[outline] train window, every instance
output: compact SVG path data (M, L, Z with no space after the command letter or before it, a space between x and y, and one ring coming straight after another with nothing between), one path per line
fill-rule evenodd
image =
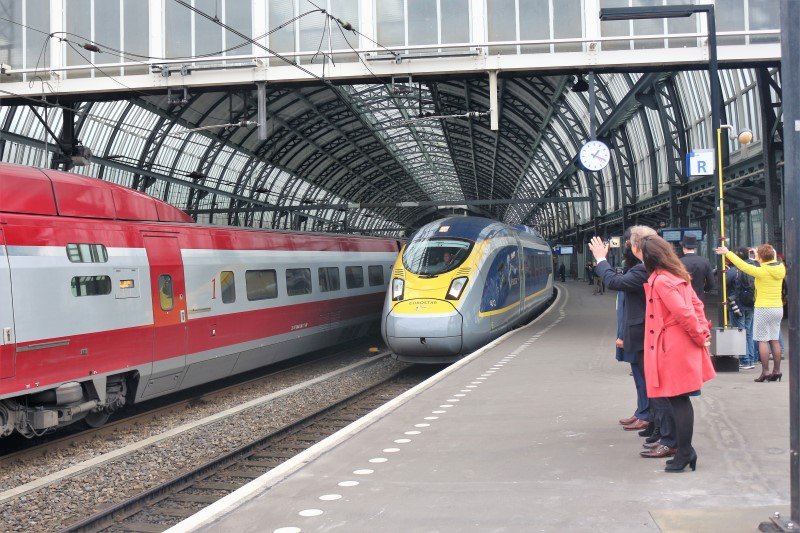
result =
M340 276L338 267L323 267L318 270L320 288L321 292L337 291L340 290Z
M104 263L108 261L108 256L106 247L101 244L67 244L66 250L69 261L76 263Z
M277 276L275 270L248 270L245 274L247 297L249 301L253 301L273 298L277 298L278 294L277 285Z
M172 279L170 275L163 274L159 276L159 297L161 309L164 311L169 311L173 309L174 305L174 299Z
M295 269L286 269L287 294L290 296L309 294L312 292L311 275L311 270L307 268L299 268Z
M525 260L525 291L528 296L545 288L549 273L548 265L550 261L548 254L544 251L524 248Z
M84 296L88 296L105 295L110 294L112 285L110 276L100 275L102 276L77 276L72 278L71 283L71 288L73 296L79 297Z
M507 246L499 250L488 271L481 301L481 312L487 312L505 308L519 301L520 294L519 281L519 258L517 246Z
M384 284L384 280L383 267L379 265L372 265L368 267L369 286L378 286Z
M236 298L235 285L235 276L233 271L221 271L220 276L220 285L222 300L222 302L226 304L235 302Z
M349 266L345 268L346 280L346 284L347 288L359 288L364 286L363 267L359 266Z
M473 245L471 241L449 238L418 238L409 242L403 254L403 263L410 272L422 276L434 276L454 269L460 265L467 259Z

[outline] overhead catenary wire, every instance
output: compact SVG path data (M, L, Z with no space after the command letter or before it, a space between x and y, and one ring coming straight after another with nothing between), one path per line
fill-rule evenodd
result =
M336 89L329 81L322 77L283 55L258 42L228 25L192 6L180 0L175 0L178 4L182 5L191 11L207 19L239 37L244 41L264 50L286 63L294 67L327 86ZM106 51L111 50L123 54L120 50L92 41L82 45L67 37L80 38L77 34L60 33L66 37L61 37L31 28L46 36L47 42L52 38L56 37L66 44L100 73L109 78L122 87L132 92L137 92L149 97L153 95L139 91L128 86L108 73L84 55L80 49L96 53L101 52L101 45ZM316 12L323 12L326 16L334 19L339 27L360 34L350 24L332 16L324 10L312 10L284 22L281 26L269 31L272 33L304 16ZM59 108L75 112L74 108L51 103L44 99L39 100L12 93L8 91L2 91L6 94L18 97L35 104ZM229 123L193 129L190 131L203 131L223 127L247 125L246 122ZM104 118L94 116L90 113L84 112L78 112L78 114L103 122L107 122ZM320 43L324 41L324 31ZM185 131L180 134L190 133ZM329 25L327 31L330 32ZM348 46L352 47L348 41Z

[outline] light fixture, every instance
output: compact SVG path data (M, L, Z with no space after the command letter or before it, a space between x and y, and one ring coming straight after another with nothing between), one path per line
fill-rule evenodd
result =
M574 92L585 92L589 90L589 85L584 76L579 74L576 79L576 80L571 89Z
M747 128L743 128L738 134L736 138L741 145L746 145L752 142L754 136L752 130Z

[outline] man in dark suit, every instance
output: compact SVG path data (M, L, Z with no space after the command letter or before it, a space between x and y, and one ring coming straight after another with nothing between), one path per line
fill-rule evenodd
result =
M634 248L638 250L642 238L648 235L657 235L654 230L645 226L634 226L625 231L625 261L630 267L623 273L617 272L606 259L609 248L597 235L590 240L589 247L597 263L595 272L601 282L610 289L624 292L624 304L622 316L622 360L630 363L637 391L637 410L631 418L619 420L625 430L641 430L647 428L650 420L649 403L646 392L643 361L644 342L645 296L643 285L647 282L648 274L644 266L635 256Z
M691 284L698 297L702 299L703 293L711 290L714 285L713 268L709 260L702 256L697 255L698 242L696 237L691 235L684 235L681 244L684 254L681 258L682 262L687 269L691 277Z

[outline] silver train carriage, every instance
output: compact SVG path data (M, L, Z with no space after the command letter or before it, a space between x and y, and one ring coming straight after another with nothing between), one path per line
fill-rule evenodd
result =
M525 226L512 226L481 217L452 217L433 222L421 228L404 247L395 264L389 289L385 299L381 325L383 338L397 359L404 361L438 363L454 361L484 345L517 325L526 321L546 305L553 295L553 273L552 252L545 240L534 230Z

